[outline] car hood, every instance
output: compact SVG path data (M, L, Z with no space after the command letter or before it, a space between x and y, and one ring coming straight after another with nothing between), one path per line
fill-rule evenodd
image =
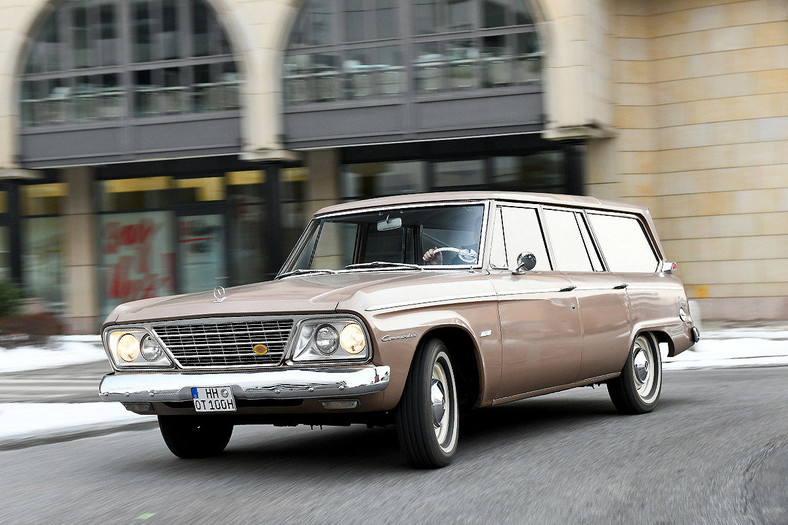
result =
M456 299L460 291L470 296L488 295L494 292L483 273L464 271L391 271L387 270L292 276L278 280L228 288L224 301L217 302L212 291L139 300L119 305L106 319L105 324L139 322L157 320L245 315L292 314L346 311L382 310L426 302L430 303Z

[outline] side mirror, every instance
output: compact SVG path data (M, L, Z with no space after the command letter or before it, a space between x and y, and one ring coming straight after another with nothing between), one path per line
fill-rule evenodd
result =
M516 274L522 274L533 269L536 265L537 261L533 253L529 252L525 252L518 255L517 260L517 267L513 273Z

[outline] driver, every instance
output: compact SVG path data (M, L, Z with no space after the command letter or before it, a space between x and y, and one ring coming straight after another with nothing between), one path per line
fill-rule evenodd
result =
M423 262L433 265L439 265L443 264L443 253L435 251L439 248L435 247L428 250L424 253L423 258Z
M462 264L466 263L461 259L459 253L452 253L453 257L445 260L442 250L441 252L437 246L426 251L423 256L424 263L432 265L453 264ZM476 250L479 246L480 239L477 236L477 241L475 245L462 246L462 251L468 251L475 259L476 255ZM480 232L481 226L481 217L477 217L474 221L474 226L467 232ZM449 249L455 252L461 252L456 248L452 248L448 247L444 249Z

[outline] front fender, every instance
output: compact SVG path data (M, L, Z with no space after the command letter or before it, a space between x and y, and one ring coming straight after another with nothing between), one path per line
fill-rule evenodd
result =
M467 334L473 343L473 350L479 372L479 405L491 404L493 392L499 387L502 358L500 328L495 301L453 304L393 311L367 312L363 317L369 328L373 346L373 364L391 367L390 386L383 392L384 404L389 408L394 408L401 397L414 356L422 341L438 330L448 328L461 330Z

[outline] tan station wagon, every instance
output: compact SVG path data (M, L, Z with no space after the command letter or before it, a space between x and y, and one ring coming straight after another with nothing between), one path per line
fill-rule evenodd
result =
M661 343L673 357L700 338L692 320L682 282L672 273L676 265L666 261L647 208L584 197L518 193L456 192L380 198L328 207L317 212L274 281L206 292L137 301L118 306L102 326L103 341L114 372L104 377L99 388L102 400L119 402L137 414L156 414L165 443L177 457L192 458L216 455L225 449L235 424L395 425L402 446L414 467L447 466L457 451L461 410L498 404L575 387L605 383L615 408L626 413L646 413L656 407L662 387Z

